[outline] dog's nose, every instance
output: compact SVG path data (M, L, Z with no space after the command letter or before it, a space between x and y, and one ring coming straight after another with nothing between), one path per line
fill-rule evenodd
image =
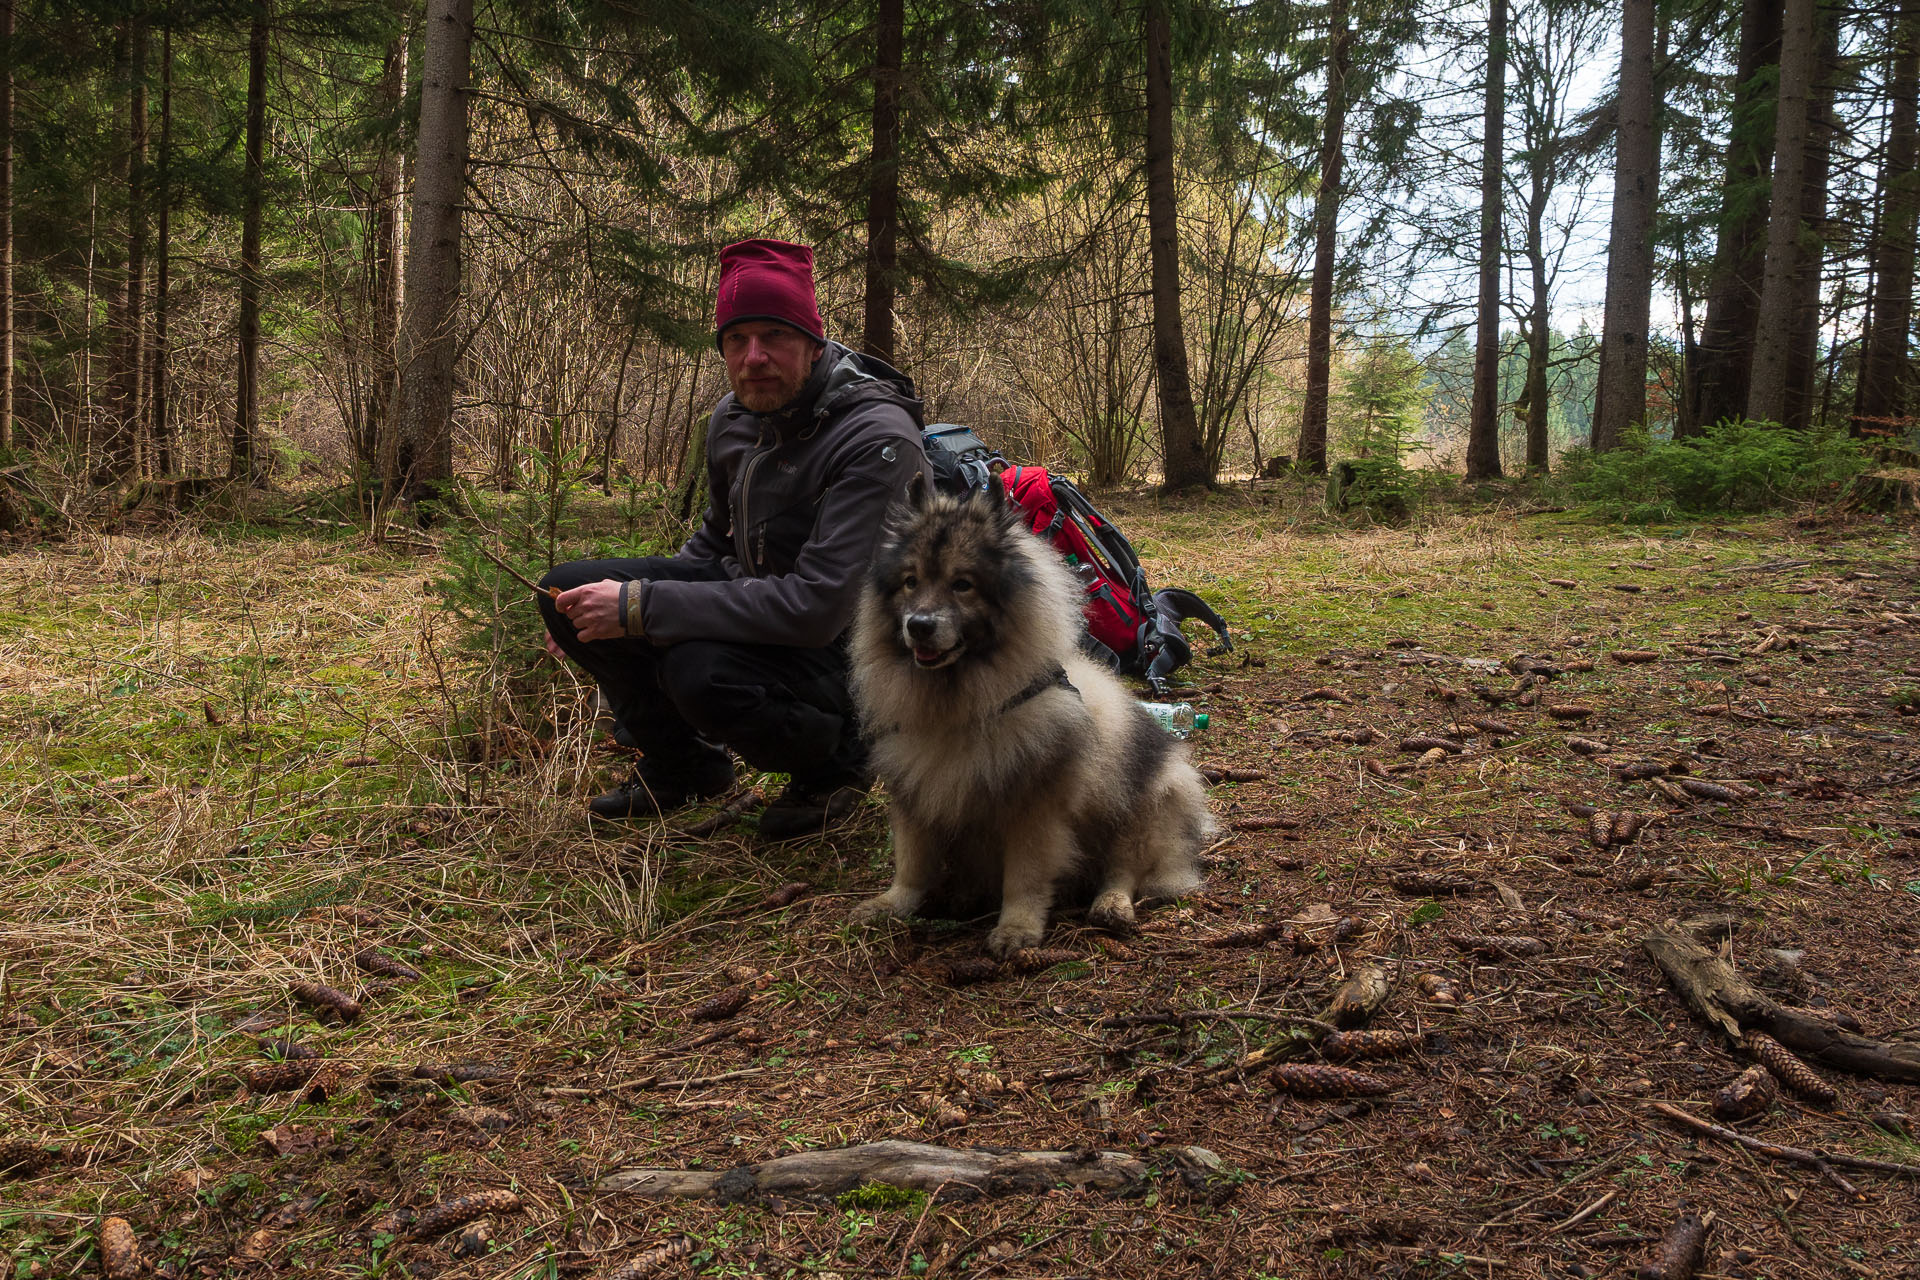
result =
M910 640L923 643L933 639L938 628L938 619L932 615L924 614L910 614L905 621L905 631Z

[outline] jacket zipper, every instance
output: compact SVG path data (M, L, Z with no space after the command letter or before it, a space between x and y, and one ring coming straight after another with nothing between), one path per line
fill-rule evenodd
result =
M766 432L763 424L758 427L755 451L749 457L742 471L740 493L740 510L735 519L736 542L745 576L757 576L757 563L752 551L749 532L750 524L750 485L753 473L759 462L772 450L766 446Z

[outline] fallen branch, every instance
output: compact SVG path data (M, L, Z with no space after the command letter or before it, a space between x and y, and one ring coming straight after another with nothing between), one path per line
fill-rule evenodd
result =
M730 826L743 817L765 805L765 797L759 790L750 788L727 802L713 814L702 820L671 832L674 837L685 839L705 839Z
M1886 1042L1855 1034L1776 1002L1747 983L1727 961L1703 947L1676 922L1656 926L1643 940L1642 945L1692 1011L1719 1030L1736 1047L1744 1045L1747 1031L1762 1031L1805 1058L1836 1069L1899 1083L1920 1083L1920 1045Z
M1061 1185L1111 1192L1133 1186L1148 1175L1144 1163L1122 1153L1106 1151L1008 1151L964 1150L897 1140L891 1140L845 1148L802 1152L726 1171L632 1168L610 1174L596 1185L601 1192L625 1192L652 1198L714 1199L724 1203L750 1202L772 1196L831 1197L865 1184L877 1183L925 1192L945 1201L1012 1194L1042 1194Z
M1710 1122L1665 1103L1653 1101L1646 1104L1652 1109L1698 1132L1770 1157L1814 1168L1836 1181L1839 1176L1832 1173L1830 1166L1876 1172L1903 1178L1920 1179L1920 1166L1876 1160L1839 1153L1799 1148L1766 1142ZM1858 1190L1838 1179L1844 1189L1856 1194Z

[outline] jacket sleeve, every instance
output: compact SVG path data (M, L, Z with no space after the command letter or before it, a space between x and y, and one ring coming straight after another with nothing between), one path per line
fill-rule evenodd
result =
M926 466L918 435L904 419L900 435L867 440L851 449L825 490L812 536L787 574L694 582L651 580L645 586L641 605L645 637L655 643L669 644L698 639L817 648L831 644L850 622L890 504L903 497L909 479Z
M701 523L674 555L674 559L721 563L731 554L730 527L725 511L729 481L715 466L710 442L706 454L708 501ZM721 410L726 406L724 400L710 418L706 439L711 442L720 427Z

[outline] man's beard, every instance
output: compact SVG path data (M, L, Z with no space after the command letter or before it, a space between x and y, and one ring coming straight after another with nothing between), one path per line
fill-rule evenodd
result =
M736 399L747 409L757 414L768 414L787 406L798 397L810 378L812 370L810 368L792 379L756 385L749 383L735 388Z

